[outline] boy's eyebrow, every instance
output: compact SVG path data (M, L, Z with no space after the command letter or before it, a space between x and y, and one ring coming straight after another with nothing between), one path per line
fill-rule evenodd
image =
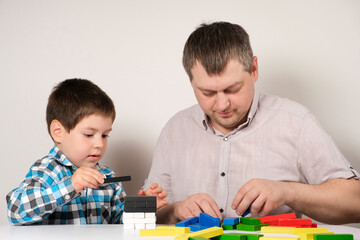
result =
M99 131L100 130L95 128L89 127L84 128L87 130L95 131ZM109 129L104 131L104 132L108 132L112 131L112 128Z

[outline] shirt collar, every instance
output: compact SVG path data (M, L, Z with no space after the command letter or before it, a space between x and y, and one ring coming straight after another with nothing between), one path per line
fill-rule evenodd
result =
M247 120L246 122L238 126L238 127L228 134L226 135L232 135L239 131L240 130L246 127L250 124L256 113L258 108L258 105L259 95L255 88L253 99L251 104L250 109L248 113ZM215 135L224 136L221 132L214 128L209 120L209 117L202 111L201 110L202 116L201 118L202 124L205 130L210 132L214 134Z

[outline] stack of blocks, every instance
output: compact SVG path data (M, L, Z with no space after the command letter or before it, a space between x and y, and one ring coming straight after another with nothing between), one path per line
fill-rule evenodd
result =
M125 197L124 208L123 219L124 229L156 229L156 219L155 215L156 209L156 196L143 196L129 197Z
M194 232L206 229L212 227L220 227L221 225L221 223L220 218L215 218L205 213L200 213L200 216L198 217L194 217L186 219L176 224L175 225L175 226L180 227L190 227L191 232Z

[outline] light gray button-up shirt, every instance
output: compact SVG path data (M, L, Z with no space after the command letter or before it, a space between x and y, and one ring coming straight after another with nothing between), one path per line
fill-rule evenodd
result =
M247 122L225 135L213 128L208 124L206 116L199 105L195 105L178 113L170 119L162 131L157 143L149 176L144 187L148 188L152 182L158 182L168 194L168 201L173 202L181 201L196 193L207 193L214 198L225 217L235 217L236 213L231 208L231 204L239 188L249 180L255 178L315 184L320 184L328 180L336 178L355 178L359 179L359 175L340 152L331 138L323 129L308 109L290 100L268 95L255 93L249 113ZM269 214L278 214L293 211L286 206L280 208L272 211Z

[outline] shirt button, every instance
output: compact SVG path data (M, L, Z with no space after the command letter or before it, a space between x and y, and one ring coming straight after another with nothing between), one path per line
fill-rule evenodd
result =
M220 213L223 213L224 210L221 208L219 209Z
M224 171L223 173L222 171L221 176L224 177L225 175Z
M70 196L69 195L65 195L65 200L69 200L70 198Z
M226 141L229 139L226 137L224 137L223 140Z

